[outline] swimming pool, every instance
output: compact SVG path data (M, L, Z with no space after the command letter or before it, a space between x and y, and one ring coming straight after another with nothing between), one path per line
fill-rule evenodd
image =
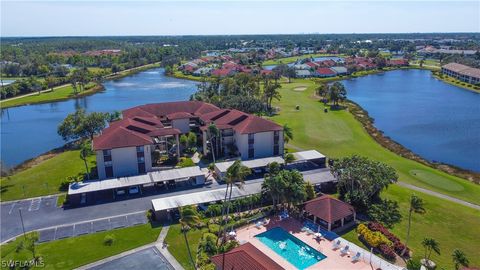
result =
M326 256L286 231L279 227L276 227L255 236L259 240L266 245L276 253L281 256L297 268L300 269L304 269L326 258Z

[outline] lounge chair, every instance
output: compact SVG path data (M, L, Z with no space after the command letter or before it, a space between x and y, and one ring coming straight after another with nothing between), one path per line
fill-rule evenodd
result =
M341 245L340 240L336 240L338 241L334 242L333 246L332 244L332 249L335 250L339 248L340 248L340 243Z
M352 257L351 262L356 262L360 260L361 254L362 253L358 252Z
M340 250L341 255L347 255L349 252L349 246L348 245L346 246Z

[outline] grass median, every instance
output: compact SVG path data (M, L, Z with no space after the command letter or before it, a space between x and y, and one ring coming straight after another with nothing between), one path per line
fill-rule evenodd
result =
M153 226L150 224L145 224L136 226L80 236L38 244L36 246L36 253L43 257L44 267L33 267L44 269L71 269L103 259L156 241L162 226ZM31 252L27 250L23 250L16 252L17 247L23 239L23 236L18 236L16 240L0 247L2 261L17 260L30 260L32 256ZM112 245L105 245L104 240L107 235L113 236L114 240ZM2 263L2 269L7 269Z

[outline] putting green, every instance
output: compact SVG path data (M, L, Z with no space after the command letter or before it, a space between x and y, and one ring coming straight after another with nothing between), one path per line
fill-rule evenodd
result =
M409 173L415 178L425 183L435 187L450 191L460 191L465 190L463 186L439 175L426 171L422 170L410 170Z

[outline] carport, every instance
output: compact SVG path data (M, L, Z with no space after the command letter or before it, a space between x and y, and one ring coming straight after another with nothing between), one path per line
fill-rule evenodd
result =
M284 164L285 162L283 158L279 156L275 156L277 157L270 157L257 159L247 160L241 161L242 165L243 165L251 169L253 174L258 174L262 176L266 172L266 168L268 164L275 162L279 163L280 164ZM215 163L215 171L217 175L220 179L224 179L227 169L235 162L233 161L226 161L228 162L223 162Z
M295 158L295 159L294 163L309 162L311 162L321 167L326 167L326 156L322 154L315 150L309 150L307 151L303 151L292 153Z
M151 200L152 208L155 214L156 220L171 220L172 218L171 213L178 210L179 207L215 202L219 201L223 201L225 197L225 188L220 188L222 189L211 190L167 197ZM247 187L240 189L238 187L234 186L232 190L232 199L237 198L248 196L259 192L258 188L254 187L251 188Z
M189 167L169 170L150 172L146 174L142 175L101 180L78 182L71 184L68 191L68 201L70 205L79 205L102 200L109 200L116 199L117 194L126 194L130 192L132 188L136 187L136 189L141 195L143 187L151 186L160 183L166 184L172 181L177 182L186 181L190 181L195 185L200 185L205 183L205 175L197 165L192 167Z

